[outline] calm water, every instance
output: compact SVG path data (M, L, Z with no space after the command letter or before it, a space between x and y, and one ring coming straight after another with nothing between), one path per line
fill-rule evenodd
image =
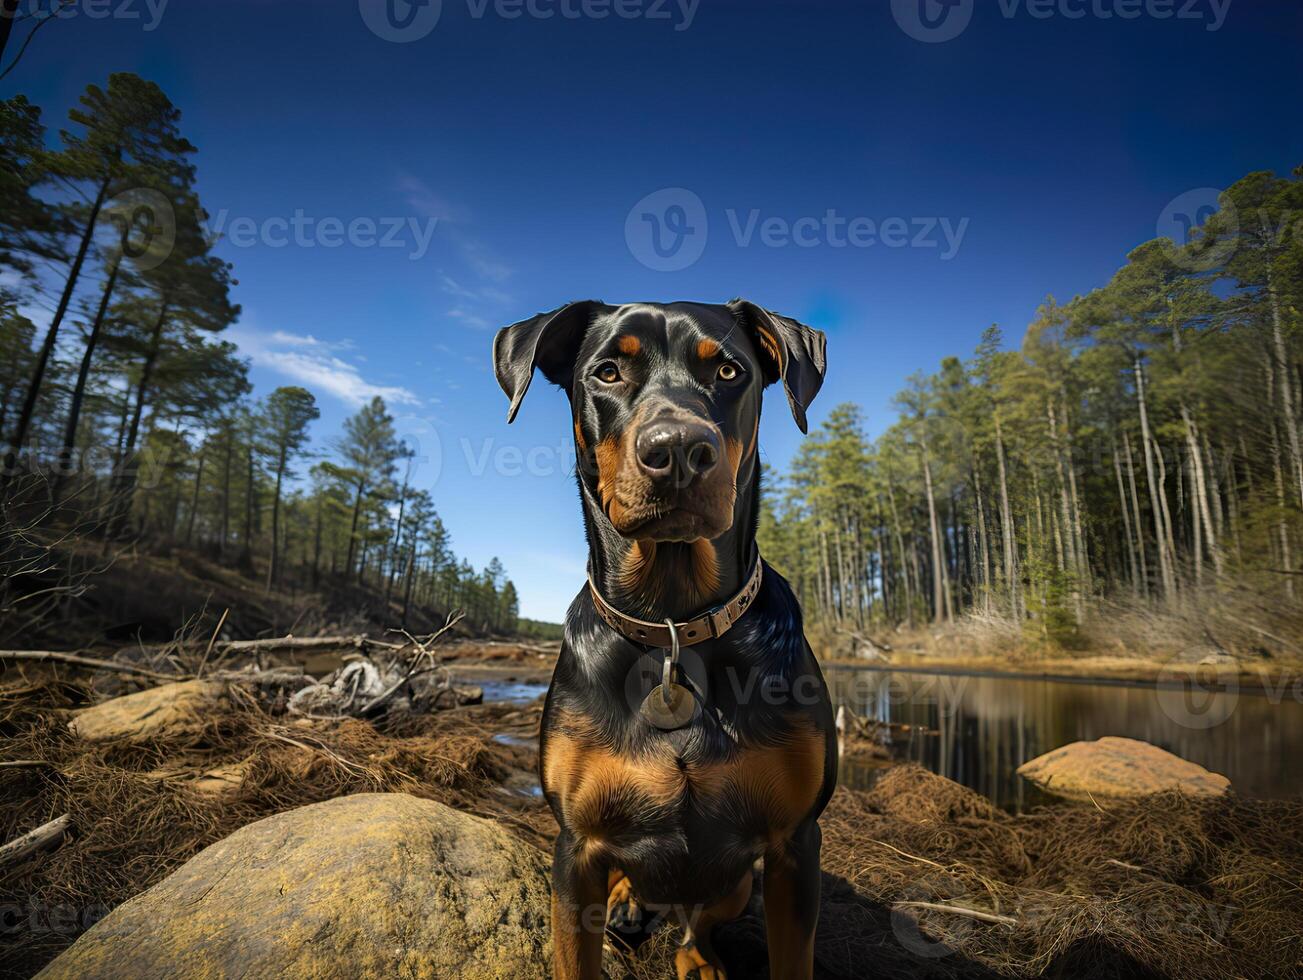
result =
M825 666L825 674L835 702L866 718L919 727L908 731L892 729L886 736L893 758L911 760L974 789L1006 808L1018 809L1041 802L1043 797L1014 772L1021 763L1067 743L1113 735L1145 740L1229 778L1242 795L1303 799L1303 705L1294 686L1263 695L1232 691L1185 691L1173 685L1056 681L1040 679L927 673ZM852 758L844 761L842 779L848 785L864 787L871 783L882 767Z

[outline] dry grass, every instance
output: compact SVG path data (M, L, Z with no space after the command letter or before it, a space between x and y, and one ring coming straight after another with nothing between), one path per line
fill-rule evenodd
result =
M1283 977L1300 974L1303 938L1303 804L1239 799L1195 800L1172 794L1099 807L1061 807L1010 817L970 790L908 765L888 771L872 792L838 790L821 822L824 834L822 911L816 952L818 977ZM303 804L362 791L407 791L500 821L521 838L547 848L556 829L540 798L504 789L534 767L539 706L486 705L407 719L384 731L360 720L287 725L248 702L215 719L202 735L134 747L79 744L65 730L66 709L90 696L80 682L12 680L0 694L3 759L42 762L40 767L1 769L0 835L6 839L62 813L71 813L76 835L57 850L6 871L0 879L0 905L25 919L0 939L0 973L27 976L75 938L88 910L102 913L160 879L198 850L253 820ZM763 923L758 899L748 914L720 931L720 944L736 977L766 976ZM158 778L155 769L197 771L244 760L250 766L243 788L226 803L203 797L178 778ZM675 930L662 929L634 954L611 956L613 976L671 977Z
M537 730L538 710L490 704L415 717L385 732L359 719L289 725L266 714L251 698L213 720L203 735L139 745L87 745L70 736L65 723L67 707L86 702L90 691L80 683L17 683L0 692L0 735L4 735L3 759L43 762L45 766L0 770L0 839L7 840L62 813L71 813L76 837L48 855L4 871L0 881L0 905L19 925L0 937L0 974L26 976L61 950L94 918L164 877L203 847L262 817L310 803L358 792L395 791L432 799L505 823L519 836L546 847L556 828L540 798L503 791L503 783L533 767L535 751L495 740L496 733L514 733L529 739ZM249 766L242 789L227 801L206 797L190 788L188 776L237 762ZM162 779L159 770L183 774ZM72 917L77 926L51 920Z

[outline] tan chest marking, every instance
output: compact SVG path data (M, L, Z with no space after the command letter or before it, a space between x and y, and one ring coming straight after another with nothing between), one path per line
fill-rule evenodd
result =
M588 844L596 845L609 836L670 815L689 793L704 808L741 816L757 812L765 816L771 839L785 838L812 808L824 781L825 738L806 719L798 719L790 736L776 744L738 747L727 759L707 762L680 761L668 742L660 742L636 755L621 754L604 745L585 719L564 715L549 737L543 763L543 786L558 799L567 826Z

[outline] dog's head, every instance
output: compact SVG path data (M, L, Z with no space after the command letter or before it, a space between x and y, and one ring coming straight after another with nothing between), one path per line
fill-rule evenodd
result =
M610 306L597 301L576 302L501 329L494 340L496 378L511 401L507 420L514 419L536 368L568 392L574 414L574 432L582 479L618 533L633 540L686 541L717 538L731 527L740 481L753 478L762 388L781 379L796 423L806 432L806 410L822 383L825 367L825 336L819 331L740 299L724 305L686 303Z

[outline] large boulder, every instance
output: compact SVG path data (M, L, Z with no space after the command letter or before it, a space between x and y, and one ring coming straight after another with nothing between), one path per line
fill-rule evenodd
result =
M359 794L310 805L260 820L205 849L164 880L109 913L39 975L48 978L287 977L326 980L364 977L541 979L550 958L548 862L541 851L513 837L495 824L407 794Z
M1215 796L1226 792L1230 785L1229 780L1144 741L1107 735L1093 742L1074 742L1024 763L1017 772L1045 791L1064 798L1086 802L1093 798L1120 798L1140 796L1174 789L1196 796Z
M68 726L75 735L92 742L123 740L138 742L163 737L169 738L196 735L204 731L222 704L227 692L226 685L220 681L206 680L193 680L166 684L109 700L78 712Z

